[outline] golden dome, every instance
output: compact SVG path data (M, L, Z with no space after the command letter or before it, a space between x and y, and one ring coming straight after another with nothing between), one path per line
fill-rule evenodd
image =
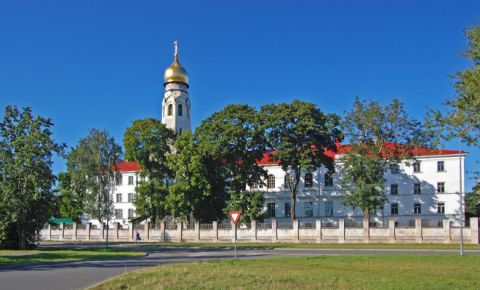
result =
M178 44L179 43L175 42L175 48L174 61L165 71L164 76L164 80L165 84L173 82L180 82L185 84L188 85L188 74L185 68L179 63L178 56Z

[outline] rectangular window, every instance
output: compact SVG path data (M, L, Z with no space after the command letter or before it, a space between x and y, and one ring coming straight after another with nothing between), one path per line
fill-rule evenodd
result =
M121 203L122 201L122 194L121 193L117 193L116 196L116 201L117 203Z
M437 193L445 193L445 183L443 182L438 182L437 185Z
M391 206L391 215L398 215L398 204L396 203L392 203Z
M392 174L396 174L400 173L400 168L399 164L390 164L390 170Z
M267 217L270 218L274 218L275 216L275 203L267 203Z
M421 172L421 165L420 161L417 161L413 163L413 169L415 173Z
M306 173L304 177L304 182L305 188L311 188L313 185L313 177L312 173Z
M313 202L305 202L304 207L304 212L305 210L304 215L306 217L313 217Z
M333 177L332 173L328 172L324 174L325 182L325 187L332 187L333 185Z
M128 209L128 218L130 219L134 217L134 209Z
M285 213L285 217L291 217L291 206L289 202L286 202L284 206Z
M439 202L437 205L437 213L440 214L444 214L445 212L445 203L443 202Z
M271 189L275 188L275 176L273 175L269 175L267 181L267 188Z
M421 184L419 183L415 183L414 186L414 194L421 194Z
M128 193L128 202L133 202L134 197L134 193Z
M123 185L122 184L122 175L120 174L115 177L116 181L116 185L119 186Z
M438 161L437 164L437 171L441 172L445 171L444 166L444 161Z
M325 216L333 216L333 202L331 201L326 201L325 204Z
M421 204L419 203L415 203L414 206L414 214L421 214Z
M392 195L398 195L398 184L391 184L390 189L391 196Z
M122 209L115 209L115 218L117 219L121 219L123 218Z
M128 176L128 185L133 185L134 183L134 177L132 176Z

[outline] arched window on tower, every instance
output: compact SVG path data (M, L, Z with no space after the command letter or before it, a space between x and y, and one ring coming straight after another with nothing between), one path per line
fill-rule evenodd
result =
M183 116L183 107L180 103L178 106L178 116Z
M167 115L170 116L174 115L173 114L173 106L174 105L170 104L168 106L168 111Z
M313 185L313 177L312 173L306 173L304 179L304 184L305 188L311 188Z

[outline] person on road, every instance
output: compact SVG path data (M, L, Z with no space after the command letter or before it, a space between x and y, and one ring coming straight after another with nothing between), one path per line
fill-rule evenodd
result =
M135 239L135 243L139 242L141 239L139 232L136 232Z

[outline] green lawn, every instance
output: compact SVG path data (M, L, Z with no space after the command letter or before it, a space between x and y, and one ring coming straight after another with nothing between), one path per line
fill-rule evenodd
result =
M271 249L276 248L302 248L309 249L307 248L320 249L421 249L444 250L459 250L460 246L459 244L402 244L372 243L367 244L357 243L358 244L350 243L270 243L248 243L244 242L238 243L237 241L237 248ZM233 247L233 243L224 242L216 243L207 243L203 242L195 243L186 243L164 242L162 243L153 243L143 244L143 246L147 248L152 247L189 247L212 248L229 248ZM464 244L464 250L480 250L480 245L468 244Z
M366 255L364 256L325 256L303 257L286 257L250 260L232 260L165 265L125 274L98 286L93 289L105 289L480 289L480 256L476 255L459 256L455 255Z
M53 249L41 249L28 251L26 250L20 250L16 251L12 250L0 250L0 264L19 264L43 262L57 262L97 260L121 258L144 255L144 252L138 251L130 251L122 249L104 248L89 248L85 249L77 250Z

